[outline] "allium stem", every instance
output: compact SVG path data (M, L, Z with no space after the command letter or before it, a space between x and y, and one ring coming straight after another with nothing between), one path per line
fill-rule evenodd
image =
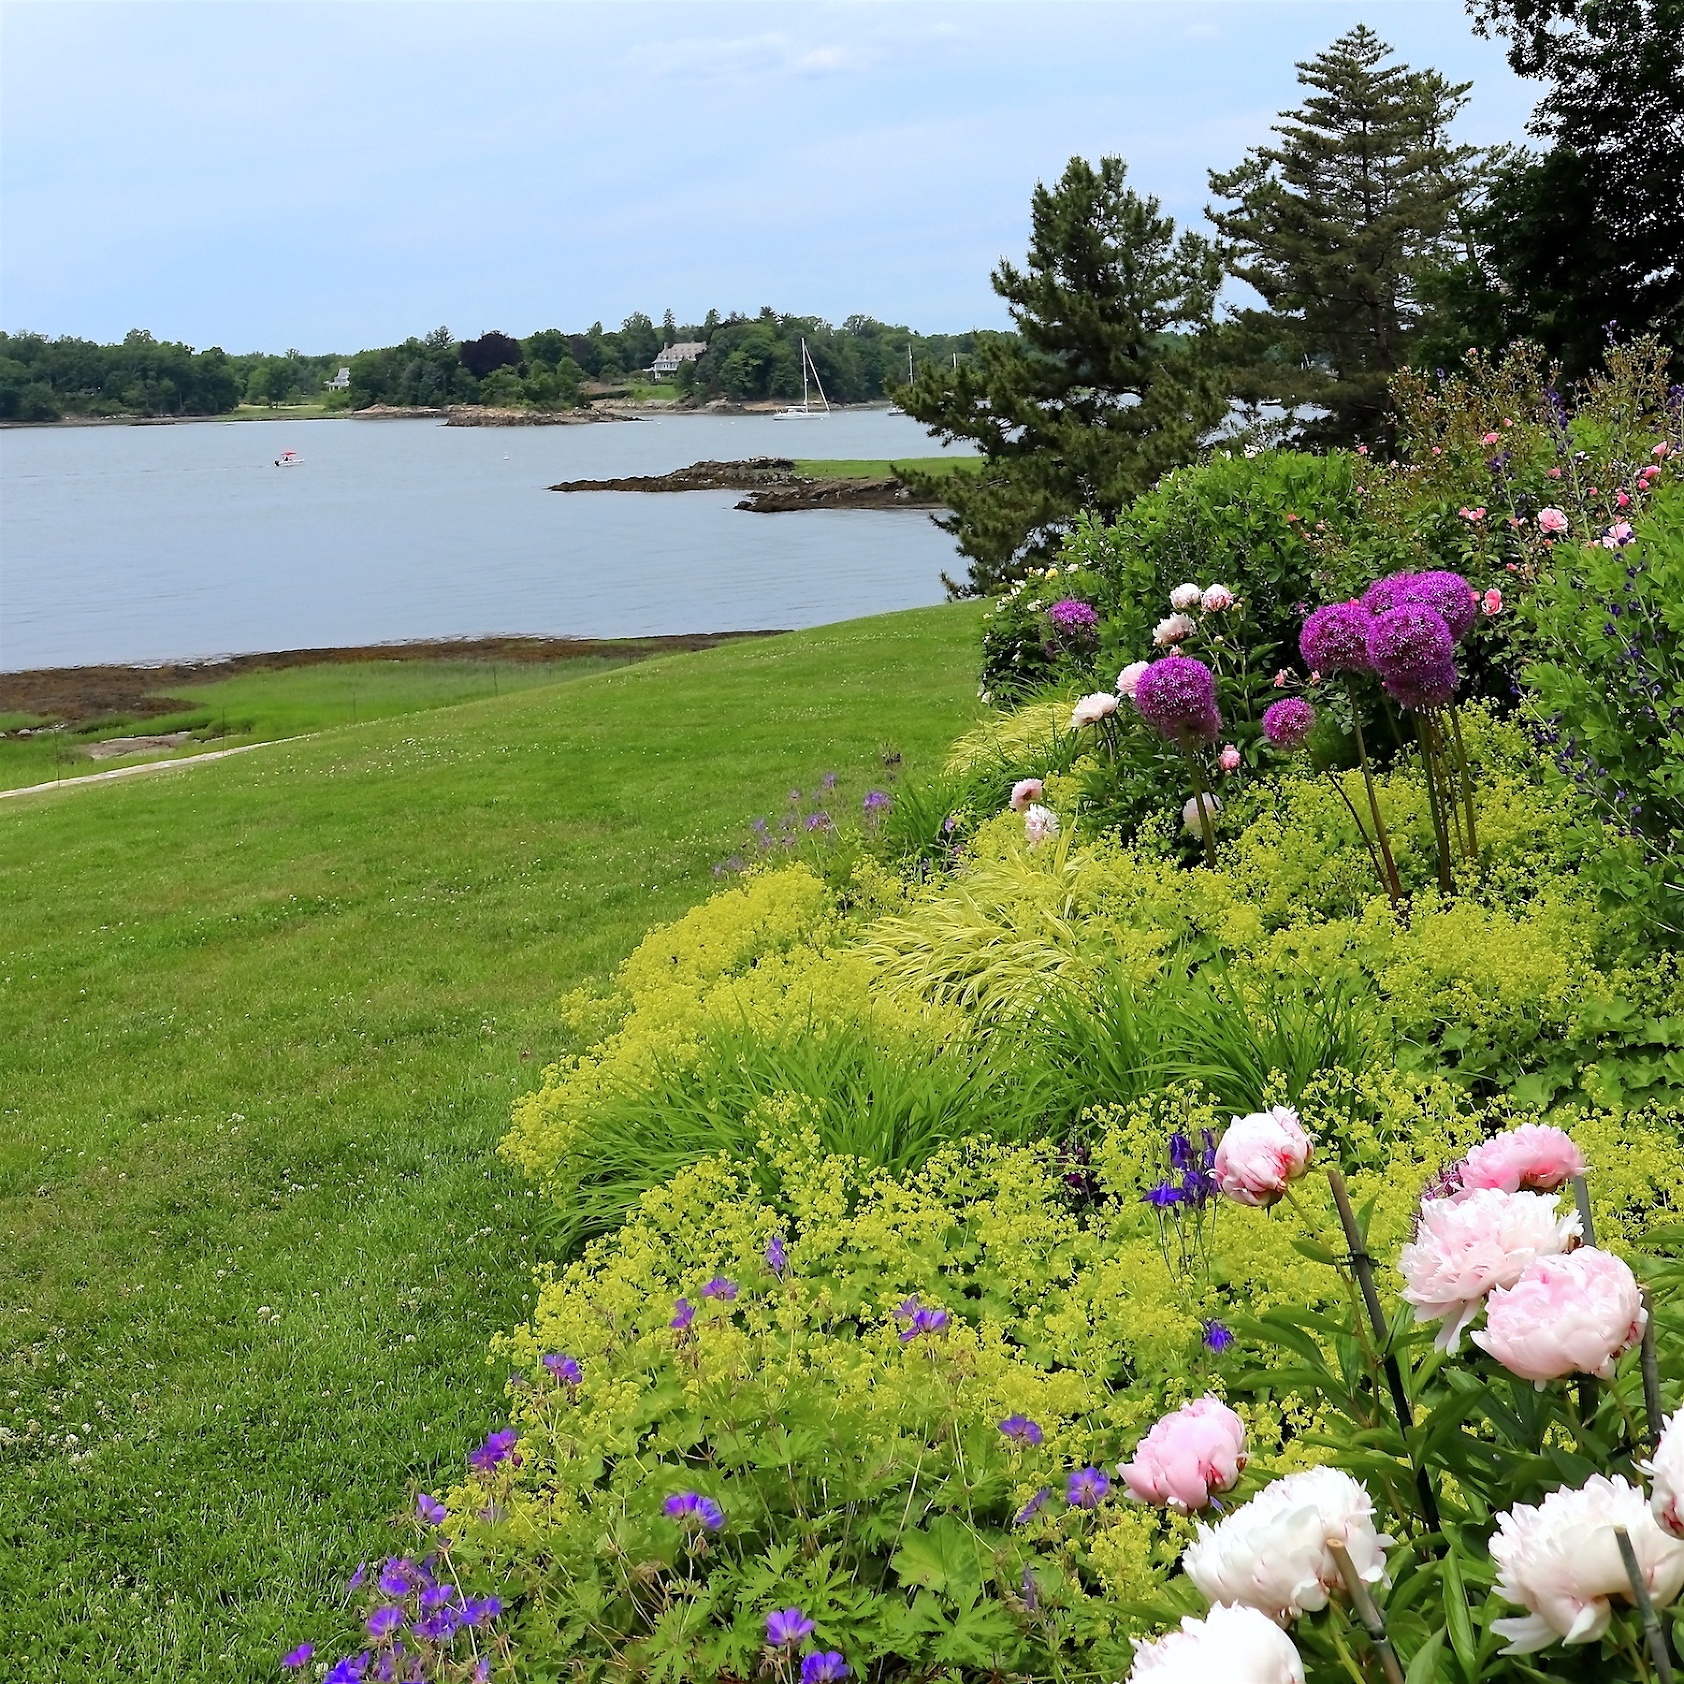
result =
M1351 700L1354 734L1370 810L1374 823L1376 841L1386 868L1387 890L1394 906L1402 902L1403 894L1400 879L1391 850L1388 833L1381 812L1362 729L1359 699L1354 680L1347 674L1347 689Z
M1460 724L1459 710L1453 702L1448 711L1454 738L1465 813L1468 853L1471 862L1477 866L1479 857L1475 818L1475 805L1471 764L1468 758Z
M1674 1675L1666 1641L1627 1530L1622 1526L1615 1526L1617 1544L1644 1630L1660 1684L1673 1684Z
M1439 780L1435 773L1435 760L1430 722L1425 714L1417 714L1417 735L1427 787L1430 813L1434 832L1439 888L1447 894L1455 891L1451 873L1449 838Z
M1323 767L1324 773L1347 808L1364 843L1379 882L1395 909L1398 903L1398 897L1383 867L1373 841L1338 777L1331 768Z
M1372 1260L1338 1166L1329 1164L1326 1173L1347 1246L1351 1266L1361 1292L1389 1388L1401 1435L1414 1470L1425 1524L1430 1532L1439 1532L1441 1523L1436 1497L1426 1468L1417 1462L1407 1436L1413 1425L1413 1414L1398 1362L1389 1348L1390 1336L1374 1279Z
M1338 1567L1353 1606L1369 1635L1388 1684L1405 1684L1405 1676L1387 1633L1383 1616L1354 1565L1343 1542L1332 1538L1327 1540L1328 1549Z
M1199 815L1201 835L1205 851L1207 865L1214 868L1216 863L1214 833L1203 772L1196 751L1187 747L1186 754L1191 772L1195 804Z

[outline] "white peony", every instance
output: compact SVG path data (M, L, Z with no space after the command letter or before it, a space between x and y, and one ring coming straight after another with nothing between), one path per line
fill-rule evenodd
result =
M1656 1522L1640 1488L1619 1477L1592 1476L1581 1489L1552 1491L1539 1505L1520 1505L1498 1517L1498 1528L1488 1547L1497 1570L1496 1594L1529 1610L1525 1617L1492 1621L1491 1629L1507 1640L1506 1654L1529 1654L1556 1641L1583 1643L1598 1640L1610 1625L1612 1596L1631 1601L1630 1585L1614 1533L1616 1524L1625 1528L1651 1598L1658 1608L1670 1604L1684 1587L1684 1542L1667 1535Z
M1202 593L1200 605L1205 613L1220 612L1232 606L1235 600L1234 595L1228 587L1222 584L1213 584Z
M1199 606L1203 595L1203 590L1198 584L1187 582L1176 587L1171 591L1169 599L1171 608L1178 613L1184 613Z
M1163 647L1179 643L1195 631L1197 625L1187 614L1178 612L1162 620L1154 627L1153 639L1156 646Z
M1059 834L1060 824L1056 814L1043 805L1031 804L1024 813L1026 841L1031 848Z
M1071 719L1072 729L1096 723L1114 713L1118 705L1117 697L1104 691L1082 696L1074 707Z
M1661 1528L1676 1538L1684 1538L1684 1409L1679 1409L1667 1422L1652 1460L1638 1464L1641 1471L1650 1476L1652 1482L1651 1511Z
M1191 797L1184 805L1182 811L1182 827L1190 834L1202 837L1202 828L1199 813L1199 802L1201 798L1205 805L1205 809L1213 824L1222 807L1220 799L1212 794L1206 794L1202 797Z
M1304 1665L1291 1638L1263 1614L1247 1606L1216 1605L1203 1620L1185 1616L1179 1630L1137 1646L1128 1684L1266 1684L1305 1684Z
M1360 1578L1369 1585L1385 1579L1385 1548L1392 1540L1374 1529L1372 1500L1363 1485L1341 1470L1323 1466L1282 1477L1213 1527L1201 1523L1181 1562L1191 1581L1211 1603L1243 1603L1282 1623L1324 1606L1343 1582L1327 1540L1342 1541Z
M1513 1286L1527 1266L1539 1256L1562 1254L1581 1236L1582 1222L1576 1209L1562 1216L1556 1195L1485 1188L1453 1199L1423 1200L1415 1239L1402 1247L1398 1263L1406 1283L1402 1297L1414 1307L1417 1322L1441 1322L1435 1343L1441 1351L1455 1353L1467 1326L1477 1316L1492 1288Z
M1116 687L1119 697L1134 698L1138 682L1150 665L1148 661L1135 661L1124 667L1119 674Z

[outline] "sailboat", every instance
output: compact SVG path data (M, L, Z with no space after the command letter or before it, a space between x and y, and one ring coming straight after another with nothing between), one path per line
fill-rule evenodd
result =
M789 406L773 415L775 419L820 418L828 416L830 409L817 370L803 336L801 346L803 389L803 399L800 406ZM809 370L811 377L811 386L817 388L823 407L819 410L810 409L810 396Z

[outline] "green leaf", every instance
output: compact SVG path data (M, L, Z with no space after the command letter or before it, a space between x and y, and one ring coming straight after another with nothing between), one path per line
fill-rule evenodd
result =
M1404 1684L1430 1684L1437 1674L1438 1658L1442 1652L1446 1634L1445 1627L1440 1627L1427 1640L1409 1662Z
M1478 1675L1477 1647L1458 1558L1453 1548L1444 1557L1443 1566L1446 1625L1451 1645L1465 1677L1473 1681Z

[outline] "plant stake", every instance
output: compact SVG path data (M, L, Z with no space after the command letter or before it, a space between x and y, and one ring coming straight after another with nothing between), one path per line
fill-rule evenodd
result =
M1329 1537L1327 1546L1339 1570L1354 1607L1368 1632L1374 1648L1379 1657L1388 1684L1405 1684L1405 1676L1385 1628L1383 1616L1357 1571L1343 1542Z
M1660 1684L1673 1684L1674 1676L1666 1641L1649 1594L1627 1530L1622 1526L1616 1526L1615 1537L1642 1623Z

